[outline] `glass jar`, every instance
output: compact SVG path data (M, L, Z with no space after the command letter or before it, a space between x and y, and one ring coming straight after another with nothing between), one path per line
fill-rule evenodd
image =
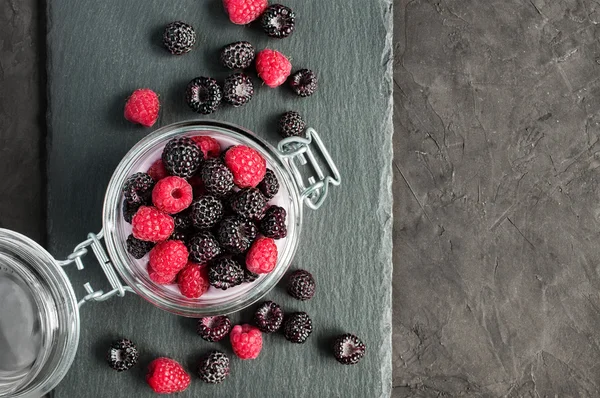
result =
M130 292L138 294L157 307L183 316L199 317L236 312L256 302L275 286L288 269L297 248L302 224L303 204L312 209L318 209L326 198L330 185L340 185L339 172L317 133L311 128L307 129L306 138L294 137L281 140L276 149L249 131L228 123L204 120L177 123L157 130L140 141L125 155L113 174L106 192L103 210L103 229L97 234L92 233L63 261L57 260L38 244L14 231L0 229L0 397L39 397L51 391L66 374L75 356L79 337L79 308L88 301L101 301ZM230 289L228 293L207 294L198 299L186 299L178 291L156 284L149 279L143 261L136 260L127 252L125 242L132 226L124 222L122 211L122 186L126 179L135 172L146 171L151 163L159 158L165 143L175 136L209 135L220 141L222 146L241 144L254 148L266 159L268 168L272 169L280 183L280 192L271 200L287 209L288 236L277 242L279 255L276 267L271 273L262 276L253 283ZM84 258L90 249L111 285L111 291L94 290L89 282L84 285L87 295L78 301L63 267L73 264L80 270L84 268Z

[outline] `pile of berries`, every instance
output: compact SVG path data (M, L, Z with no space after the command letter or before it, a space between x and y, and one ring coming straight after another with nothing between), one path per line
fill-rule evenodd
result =
M287 237L286 209L268 202L279 192L279 182L274 172L267 168L266 160L255 149L241 145L233 146L222 152L219 142L209 136L181 137L172 138L164 147L161 159L156 160L147 172L138 172L128 178L123 187L123 217L131 226L132 232L126 242L128 252L136 259L146 259L149 278L159 285L177 284L182 295L189 298L199 298L211 287L224 290L256 280L259 275L270 273L276 266L279 255L275 240Z

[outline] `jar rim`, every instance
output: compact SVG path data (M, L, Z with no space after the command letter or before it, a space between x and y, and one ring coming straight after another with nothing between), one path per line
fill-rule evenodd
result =
M127 285L142 297L161 309L180 315L190 317L197 317L226 314L238 311L251 305L259 300L275 286L286 272L296 252L302 221L303 208L300 194L287 162L274 147L250 131L230 123L213 120L193 120L172 124L158 129L141 140L125 155L115 170L109 183L104 202L103 215L103 228L106 247L114 266ZM286 245L280 254L276 268L269 274L253 283L252 288L242 295L219 303L200 305L197 300L176 297L165 289L157 289L157 285L146 276L141 274L126 251L123 237L119 237L118 226L122 220L119 216L122 200L121 188L126 178L133 173L137 163L147 154L176 136L197 134L211 131L226 135L233 140L252 147L261 153L268 165L280 178L280 184L286 188L290 197L288 213L288 233Z
M76 296L68 277L54 257L40 245L26 236L11 230L0 228L0 252L10 256L23 267L20 271L27 270L30 279L35 278L35 285L31 292L36 301L40 318L42 338L44 342L29 375L26 382L15 391L11 392L11 397L20 397L41 396L52 390L63 378L74 360L79 341L80 329L80 316Z

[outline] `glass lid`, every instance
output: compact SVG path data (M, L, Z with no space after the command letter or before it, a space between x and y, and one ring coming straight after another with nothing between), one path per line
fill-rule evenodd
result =
M0 397L37 397L49 392L61 380L73 360L77 346L79 334L79 316L76 299L67 277L57 262L46 250L32 240L12 231L0 229Z

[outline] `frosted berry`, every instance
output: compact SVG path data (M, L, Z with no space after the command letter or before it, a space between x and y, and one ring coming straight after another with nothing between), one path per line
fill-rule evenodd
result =
M146 127L150 127L153 126L158 118L160 105L158 97L156 93L150 89L139 89L134 91L125 104L124 116L129 122L140 124Z
M183 178L175 176L169 176L157 182L152 192L152 201L156 208L166 213L171 214L178 213L189 207L193 199L193 193L191 185Z
M169 240L157 243L155 247L150 251L149 258L150 267L155 271L166 275L175 274L186 266L188 259L188 250L183 242L176 240Z
M146 241L157 242L167 239L174 232L174 222L172 217L160 211L154 207L145 206L141 206L132 219L132 233L135 238Z
M262 333L257 327L246 324L242 325L238 325L234 326L230 333L230 339L233 351L241 359L254 359L258 357L262 348Z
M246 267L250 272L258 274L264 274L269 273L276 267L278 253L276 244L272 238L261 237L255 240L251 246L246 256Z
M162 357L154 360L148 365L148 372L146 376L146 380L149 385L156 393L163 394L168 394L180 392L186 390L192 380L189 375L177 361L167 358Z
M265 83L269 87L274 88L279 86L284 83L289 76L292 68L292 65L285 55L275 50L265 49L258 53L256 59L256 68L258 75Z
M225 155L225 163L233 175L233 181L239 188L256 187L262 180L266 172L266 161L257 151L250 147L238 145L228 149Z

